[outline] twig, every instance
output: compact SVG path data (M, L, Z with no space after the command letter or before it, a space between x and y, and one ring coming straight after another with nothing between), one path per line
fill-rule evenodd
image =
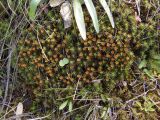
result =
M69 111L62 114L66 114L77 110L90 105L92 104L90 102L89 104L76 108L71 111Z
M15 11L12 9L8 1L8 0L7 1L7 3L9 8L12 12L12 13L16 15Z
M49 60L44 51L41 44L38 36L39 34L38 33L38 29L37 32L37 39L42 53L46 59L47 63Z
M126 104L127 104L132 101L147 94L148 92L153 91L157 88L156 87L154 88L149 90L133 98L127 101L126 100Z
M31 119L26 119L29 120L41 120L49 117L50 116L52 115L50 113L49 115L42 117L35 118Z
M9 55L7 65L7 81L6 85L5 92L3 100L3 102L0 112L1 114L4 108L4 104L6 103L8 93L9 85L10 78L11 66L11 59L13 51L13 48L11 48L10 52L9 50Z
M16 107L12 108L10 105L9 107L12 109L10 110L9 111L4 114L6 115L3 115L0 119L1 120L3 119L1 118L6 119L5 116L11 112L13 111L15 114L15 111ZM8 105L6 106L8 107Z
M77 84L75 91L73 98L74 101L76 97L76 96L79 83L79 78Z
M150 98L150 99L159 110L160 110L160 107L156 104L160 104L160 100L159 102L155 102L154 100Z
M6 13L10 16L9 12L6 10L6 8L0 0L1 7L2 6Z
M16 118L27 117L32 116L28 114L30 113L23 113L25 114L17 115L4 119L7 120L16 120ZM27 120L28 120L28 119L27 118Z

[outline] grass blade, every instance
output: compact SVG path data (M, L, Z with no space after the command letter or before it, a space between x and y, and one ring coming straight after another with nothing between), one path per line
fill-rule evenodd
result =
M69 112L71 112L73 108L73 105L71 101L70 100L68 107L69 105Z
M108 16L112 26L114 29L115 26L112 14L108 5L106 1L104 0L100 0L101 5L102 5L106 12Z
M93 4L92 0L84 0L86 6L92 19L96 32L99 33L99 25L96 11L95 6Z
M59 108L59 110L63 110L67 105L68 104L68 100L67 100L61 104Z
M139 17L140 15L140 0L136 0L136 4L138 12Z
M86 30L85 26L84 17L82 9L81 4L79 0L73 0L73 7L75 19L79 30L81 35L84 40L86 39Z

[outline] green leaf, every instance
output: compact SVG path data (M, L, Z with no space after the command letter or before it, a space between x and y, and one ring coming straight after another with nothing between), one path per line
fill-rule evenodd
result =
M151 112L156 110L154 108L153 109L154 105L153 103L149 101L145 101L144 104L146 113L147 112Z
M36 11L37 7L41 0L31 0L29 7L29 11L28 15L29 13L29 18L32 20L34 20L36 16Z
M104 0L100 0L100 2L106 12L108 16L110 21L113 28L115 27L115 25L112 14L108 5L106 1Z
M149 108L144 110L147 112L154 112L156 110L153 108Z
M66 58L63 59L64 64L68 64L69 62L70 61Z
M59 65L62 67L69 63L69 60L66 58L62 58L64 59L59 61Z
M61 104L59 108L59 110L61 110L65 108L67 106L68 100L67 100Z
M151 78L153 78L153 77L150 71L146 69L143 70L145 73L146 74Z
M160 55L155 55L154 54L153 59L158 60L160 60Z
M136 101L136 104L139 106L142 111L143 109L141 103L138 101Z
M86 30L85 26L84 17L82 9L81 4L79 0L73 0L73 7L75 19L79 30L82 38L85 40L86 38Z
M65 65L62 59L61 61L60 59L59 64L62 68L64 65Z
M145 67L146 67L147 61L146 60L142 60L139 65L139 67L138 65L139 69L141 69Z
M101 98L103 102L106 102L107 101L104 95L102 94L101 93Z
M102 118L104 118L107 112L105 111L103 111L101 117Z
M160 60L150 60L149 63L152 69L157 70L155 71L160 71Z
M95 6L93 4L92 0L84 0L86 6L92 19L94 26L95 29L98 34L99 32L99 25L96 11Z
M107 113L107 108L105 107L104 106L103 111L101 115L101 118L105 118L105 117Z
M73 108L73 105L71 101L69 103L69 112L71 112Z

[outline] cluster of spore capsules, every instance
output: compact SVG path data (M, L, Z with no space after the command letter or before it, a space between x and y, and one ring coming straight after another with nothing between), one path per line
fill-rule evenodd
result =
M131 36L126 33L122 34L121 31L114 32L114 31L111 27L107 27L106 31L103 31L98 34L91 33L87 32L87 39L83 40L77 35L74 32L70 34L65 34L54 28L53 30L49 32L45 31L45 28L40 28L39 33L39 37L32 37L37 35L32 34L28 35L28 36L25 40L18 43L20 47L19 50L19 61L18 63L21 74L28 79L42 85L47 80L56 81L57 83L61 83L67 85L77 83L78 80L83 83L90 83L94 80L102 78L104 79L108 79L109 74L113 73L118 74L123 71L126 67L130 65L133 58L133 54L130 50L130 44ZM63 58L67 58L70 62L62 68L59 64L59 61L63 59ZM117 38L115 34L121 34L121 38ZM49 28L53 28L51 24Z

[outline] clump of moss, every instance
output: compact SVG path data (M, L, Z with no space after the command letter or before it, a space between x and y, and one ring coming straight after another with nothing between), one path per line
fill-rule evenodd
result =
M23 71L28 73L26 74L30 80L40 81L38 83L42 84L45 77L51 79L55 79L60 82L61 81L67 84L73 83L77 82L81 76L84 83L88 83L96 79L99 75L102 79L105 76L109 76L112 71L116 75L132 64L134 56L130 48L130 42L131 38L129 34L128 37L126 32L124 36L122 36L119 30L118 34L120 34L121 38L115 37L115 39L111 32L107 32L112 28L108 28L106 32L105 31L97 35L93 35L90 33L88 33L86 41L75 39L74 36L68 35L62 36L55 28L53 33L46 39L41 39L37 40L35 39L29 38L25 40L23 49L20 52L19 66L23 70L27 70L24 68L29 68L28 70L34 71L33 74L29 71ZM58 65L60 60L65 57L69 59L70 63L63 68ZM24 44L20 42L20 45Z

